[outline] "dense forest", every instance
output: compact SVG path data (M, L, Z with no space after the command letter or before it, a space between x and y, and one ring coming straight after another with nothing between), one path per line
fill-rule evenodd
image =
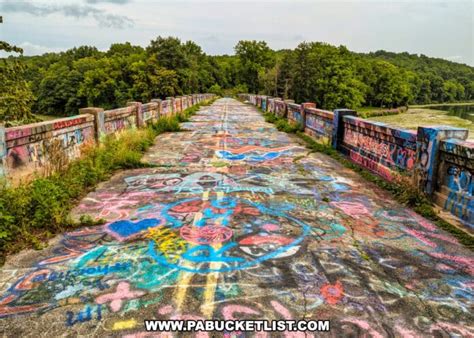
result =
M474 100L474 68L441 59L402 53L394 53L383 51L365 54L352 52L343 46L337 47L321 42L301 43L296 49L273 51L264 41L240 41L235 47L235 55L207 56L198 45L190 41L184 42L172 37L158 37L145 48L127 43L113 44L105 53L94 47L84 46L59 53L49 53L39 56L24 57L21 50L2 41L0 49L20 54L3 59L0 65L0 119L10 125L35 120L30 113L64 116L77 114L79 107L96 106L108 109L124 105L127 101L136 100L146 102L151 99L200 92L211 92L223 95L229 95L244 91L294 99L298 102L311 101L317 103L318 107L329 109L344 107L356 109L363 106L390 107L405 105Z

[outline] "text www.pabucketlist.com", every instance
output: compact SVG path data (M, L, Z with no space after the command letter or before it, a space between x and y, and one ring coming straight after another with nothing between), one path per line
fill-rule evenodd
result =
M330 320L312 320L306 321L284 320L266 321L268 320L178 320L145 320L144 322L146 331L153 332L153 331L178 332L216 331L221 332L253 332L257 331L270 332L286 332L284 331L301 332L307 331L314 332L326 332L330 330Z

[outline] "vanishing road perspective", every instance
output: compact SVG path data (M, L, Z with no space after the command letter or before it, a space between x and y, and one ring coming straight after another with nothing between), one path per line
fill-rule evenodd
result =
M73 214L108 220L106 224L77 230L57 237L46 250L38 251L29 250L11 257L0 271L0 333L9 337L109 336L132 337L159 337L180 336L217 337L223 333L201 332L196 334L145 332L144 319L203 319L330 320L330 331L322 333L259 333L227 332L227 337L311 337L315 336L414 337L472 337L474 333L473 296L474 255L448 233L391 199L389 195L328 156L308 150L297 137L276 130L256 108L225 97L202 109L181 127L187 131L160 135L143 160L154 166L120 172L83 199Z

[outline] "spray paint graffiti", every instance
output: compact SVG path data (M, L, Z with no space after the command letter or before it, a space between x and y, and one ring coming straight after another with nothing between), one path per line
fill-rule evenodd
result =
M440 161L438 172L438 179L435 191L435 202L456 216L469 228L474 229L474 182L473 178L474 172L474 144L470 142L453 139L441 142Z
M48 162L48 150L55 140L59 141L62 147L62 150L69 159L77 158L80 154L81 145L87 142L93 142L93 128L91 126L86 128L69 131L59 130L52 133L52 137L47 137L43 134L29 135L27 140L22 140L20 145L13 145L18 141L8 141L7 144L8 149L6 163L10 169L29 168L32 170L43 167Z
M312 108L307 110L306 111L305 129L305 133L315 138L320 142L330 145L333 132L333 123L334 117L332 112Z
M410 171L414 169L416 148L415 143L412 143L410 148L408 143L402 146L400 146L396 143L387 142L383 134L380 134L380 138L374 137L352 129L349 127L344 130L344 143L354 148L361 154L367 157L384 166L391 168L397 168L402 171Z
M446 184L450 191L445 203L444 208L456 215L461 219L472 225L474 228L474 182L472 173L467 170L463 170L456 166L450 166L447 171L447 184Z
M104 218L108 223L65 234L60 242L44 252L23 270L8 265L0 271L0 324L4 330L18 336L27 335L33 328L41 336L74 335L112 335L146 337L142 318L171 319L331 319L331 334L335 336L394 336L435 334L473 336L472 317L473 255L457 244L456 240L429 222L395 203L378 190L321 154L308 155L287 136L272 129L254 109L229 99L221 99L211 107L203 108L188 125L190 131L163 137L159 146L151 149L157 161L166 161L167 166L139 169L120 173L84 199L74 212L75 217L86 214L95 219ZM283 147L284 155L267 162L238 161L219 157L218 151L228 151L236 155L269 150ZM292 337L313 334L284 332L281 336ZM183 157L200 157L199 161L182 162ZM243 336L242 332L226 332L226 336ZM168 149L180 149L179 157ZM261 333L260 337L271 337L271 333ZM253 120L250 126L241 122ZM155 333L169 336L177 333Z

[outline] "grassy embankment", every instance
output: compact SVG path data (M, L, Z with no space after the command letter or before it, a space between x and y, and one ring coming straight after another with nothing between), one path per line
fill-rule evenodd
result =
M456 103L446 103L422 105L414 105L397 113L390 113L388 109L386 113L379 113L384 111L379 108L373 107L363 107L357 110L360 117L374 121L385 123L396 127L415 130L420 126L447 125L461 128L465 128L469 130L469 139L474 139L474 122L462 118L451 114L447 111L432 108L430 107L449 106L465 106L474 105L474 102L460 102Z
M323 153L333 158L346 167L351 169L356 172L366 180L371 182L390 193L396 201L413 210L422 216L430 220L440 228L452 234L462 244L472 250L474 250L474 237L462 230L439 217L437 212L433 204L424 194L420 192L414 187L403 182L389 182L351 161L341 153L329 146L318 143L314 139L299 131L299 127L289 124L286 119L279 118L272 114L264 111L260 109L266 121L274 124L278 130L290 133L294 133L302 139L308 148L316 152Z
M470 138L474 138L474 122L456 116L450 115L448 112L434 109L419 107L421 108L409 108L407 112L401 114L388 116L372 117L368 118L372 121L376 121L385 123L402 128L416 130L419 126L423 126L446 125L468 129L469 131Z
M0 182L0 266L4 261L7 254L17 252L22 249L32 247L39 250L44 247L47 240L58 233L76 228L80 226L99 224L104 222L95 222L89 217L82 217L79 222L72 220L69 214L71 210L85 194L94 189L98 183L106 180L118 170L147 167L151 166L141 161L143 153L153 144L155 137L164 132L176 132L181 130L179 123L187 121L202 106L209 105L213 101L208 101L192 107L177 115L161 118L154 124L142 129L127 130L115 135L109 135L99 146L93 145L84 148L81 158L70 162L66 165L48 170L48 175L42 174L29 181L13 186L9 186L4 182Z

